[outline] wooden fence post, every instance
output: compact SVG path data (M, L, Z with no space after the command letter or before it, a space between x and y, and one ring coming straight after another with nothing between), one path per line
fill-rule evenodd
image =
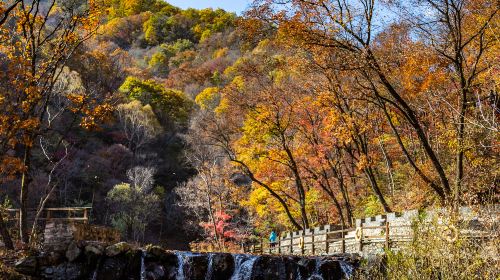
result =
M281 254L281 237L279 237L278 240L278 254Z
M345 253L345 241L344 230L342 226L341 237L341 252L344 253Z
M386 221L385 226L385 246L386 250L387 250L391 249L389 248L390 244L388 243L390 243L389 222Z
M361 223L360 227L360 231L361 235L360 233L359 246L359 252L362 252L363 246L363 234L364 236L363 230L363 226Z
M260 253L263 254L264 254L264 238L261 237L260 240Z
M312 255L315 255L315 234L314 229L313 229L311 237L311 245Z
M305 235L305 231L303 231L301 236L300 237L300 241L299 239L300 244L301 254L304 255L304 251Z
M328 238L328 234L326 231L325 236L325 250L326 254L329 254L329 245Z
M88 223L88 209L86 208L84 208L83 219L84 217L84 223Z

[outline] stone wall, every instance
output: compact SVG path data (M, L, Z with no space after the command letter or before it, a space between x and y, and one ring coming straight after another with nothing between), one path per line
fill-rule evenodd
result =
M105 227L91 225L83 223L62 221L51 221L46 223L43 236L43 248L50 251L62 251L66 250L72 241L97 241L106 244L117 243L120 239L120 235L116 230Z
M66 250L69 244L73 241L74 237L74 233L77 229L75 223L61 222L57 222L53 221L55 222L50 222L46 223L43 236L44 241L43 242L43 247L51 251L62 251Z
M19 273L41 279L75 280L80 279L111 280L154 280L158 279L171 280L193 280L216 279L220 280L243 279L252 280L275 279L287 279L291 280L308 279L322 279L326 280L349 279L359 264L359 256L347 255L327 256L323 257L258 255L219 253L201 253L168 251L156 246L148 246L144 248L135 248L124 242L105 247L82 243L69 250L65 255L55 258L47 254L29 256L17 262L15 268Z

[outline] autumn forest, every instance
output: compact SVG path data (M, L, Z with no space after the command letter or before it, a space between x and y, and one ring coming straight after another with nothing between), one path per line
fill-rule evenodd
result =
M332 223L352 227L355 218L411 209L499 203L500 195L500 3L495 0L289 0L255 0L241 16L221 9L181 9L161 0L4 0L0 2L0 210L0 233L6 248L17 243L35 247L38 241L37 220L44 208L90 206L90 223L116 228L130 242L159 244L172 249L187 249L193 245L229 252L242 244L275 231L294 231ZM9 208L20 209L19 220L12 224L7 220Z

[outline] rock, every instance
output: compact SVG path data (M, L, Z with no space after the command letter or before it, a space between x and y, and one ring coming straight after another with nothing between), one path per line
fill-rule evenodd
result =
M177 256L174 252L168 251L164 251L161 256L157 256L155 257L159 264L160 265L165 269L165 278L162 279L176 279L177 272L178 260ZM146 258L147 261L151 261L150 258Z
M80 255L82 250L77 246L77 243L73 242L68 246L68 248L65 254L66 258L71 262L75 261Z
M152 280L170 280L179 279L179 269L182 268L183 279L217 280L230 279L236 270L235 261L239 266L237 278L254 279L288 280L295 279L318 279L327 280L342 279L343 273L340 261L349 264L349 270L357 265L350 256L334 256L313 258L309 257L263 255L265 256L235 255L224 253L214 253L206 254L198 253L166 251L157 246L150 246L146 252L131 249L129 244L117 243L104 249L101 244L94 242L87 242L84 249L78 247L78 243L73 243L64 254L44 253L38 256L27 257L16 263L16 270L22 274L32 276L36 279L93 279L94 272L97 280L102 280L106 279L115 280L123 279L128 280L140 279L142 262L145 266L145 278Z
M64 263L54 267L45 268L41 274L42 278L46 279L59 280L73 280L82 279L82 272L83 268L82 268L81 264L69 263Z
M151 264L147 269L147 279L152 280L165 279L166 272L164 267L158 264ZM170 279L176 279L174 278L167 278Z
M38 261L38 265L41 267L55 266L58 265L66 260L64 256L64 253L54 252L45 252L47 253L43 253L37 257Z
M125 269L128 263L126 256L115 256L117 257L106 258L101 264L97 272L97 280L118 279L123 279ZM139 276L139 272L135 275ZM133 275L128 275L131 276Z
M339 262L335 260L325 259L321 260L320 259L320 263L319 270L323 280L338 280L342 279L343 274Z
M126 267L123 269L125 270L124 275L129 275L131 276L140 275L141 267L141 261L143 254L144 253L140 250L131 250L122 255L120 255L113 258L122 257L127 261Z
M50 267L48 267L44 269L44 274L48 275L52 275L54 271L54 268Z
M113 245L109 246L105 249L105 252L106 256L111 257L113 257L123 253L128 252L131 248L131 247L128 243L124 242L120 242Z
M284 258L284 263L285 267L286 275L285 279L300 279L299 275L299 266L297 262L301 259L299 257L287 256L285 257Z
M189 254L184 256L184 263L183 267L184 277L187 279L200 280L204 280L208 269L208 255L193 255Z
M278 257L266 256L261 256L256 260L252 270L252 279L280 279L280 276L286 275L286 267L283 258Z
M20 273L23 274L33 276L37 276L39 272L38 269L38 258L34 256L30 256L25 258L24 258L19 261L15 263L15 270Z
M97 243L90 243L85 246L85 252L89 253L93 253L95 255L102 255L103 251L103 246Z
M162 248L158 246L147 246L146 251L149 254L155 257L160 258L167 252Z
M218 279L229 279L233 273L234 271L234 260L232 255L230 254L225 253L221 253L219 254L213 254L212 257L212 275L217 275Z
M301 279L305 279L314 273L316 266L316 260L307 258L301 258L296 261L296 262L298 266L298 272L299 276Z

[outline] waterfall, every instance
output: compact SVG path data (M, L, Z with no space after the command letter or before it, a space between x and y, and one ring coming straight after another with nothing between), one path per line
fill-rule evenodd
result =
M96 280L97 278L98 267L97 266L93 273L92 278L92 280Z
M141 280L145 280L146 279L146 275L145 262L146 250L142 249L141 258L141 265L140 278Z
M208 264L207 271L206 275L205 280L212 280L213 268L213 254L208 254Z
M102 258L100 257L99 257L97 262L96 267L92 275L92 280L96 280L97 278L98 272Z
M313 273L308 279L309 280L323 280L323 278L320 271L320 268L322 260L320 258L316 258L315 261L315 269Z
M350 279L352 277L354 270L354 266L351 264L342 260L339 260L339 262L342 272L344 275L346 279Z
M258 256L248 255L236 255L234 259L235 265L234 272L231 278L231 280L250 280L252 275L253 265L254 267L255 262L258 258Z
M185 279L184 272L184 258L182 253L180 252L176 252L176 254L178 261L177 274L176 279L179 280L183 280Z
M298 265L296 270L297 280L302 280L302 276L301 275L299 266Z

